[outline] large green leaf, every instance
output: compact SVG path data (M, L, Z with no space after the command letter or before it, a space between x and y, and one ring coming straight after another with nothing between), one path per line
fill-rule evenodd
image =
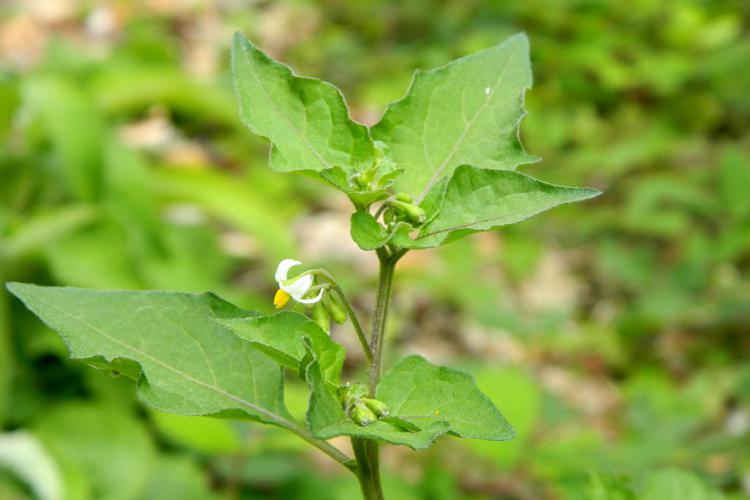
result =
M408 430L399 424L399 419L378 420L366 426L361 426L353 422L345 413L337 397L332 393L324 382L319 363L313 359L306 367L306 378L311 389L311 393L307 417L309 427L315 436L323 439L327 439L342 435L372 439L389 443L408 446L414 449L420 449L428 447L440 436L449 431L450 427L444 420L432 417L425 420L416 425L408 425Z
M427 420L438 418L447 422L450 426L450 432L460 437L501 441L515 437L515 431L488 397L479 390L472 376L459 370L433 365L420 356L409 356L400 361L384 375L377 389L377 398L386 403L394 414L400 418L418 425Z
M11 282L7 287L47 324L61 334L74 358L89 358L102 357L109 362L123 357L138 363L143 371L138 386L140 398L149 405L164 412L186 415L209 415L224 414L287 426L290 418L283 402L283 376L281 368L264 354L214 321L212 317L234 317L248 314L213 295L160 292L101 291L74 288L45 287Z
M240 337L251 342L278 362L294 370L298 370L302 361L306 354L304 339L309 339L313 350L319 362L326 381L338 383L345 356L344 348L332 340L327 333L322 330L318 324L301 314L289 311L285 311L271 316L262 316L246 318L233 318L217 320L223 325Z
M389 106L381 121L372 129L373 137L387 144L397 165L406 171L395 181L396 189L411 193L419 203L440 179L450 175L457 166L468 163L484 168L512 169L521 164L537 160L525 152L518 137L518 125L524 115L523 104L524 91L531 87L532 77L530 66L528 41L525 35L519 33L497 46L454 61L442 67L429 71L417 71L405 97Z
M462 165L455 170L449 181L443 181L434 188L442 193L442 202L436 216L421 228L418 235L413 239L404 234L399 234L396 243L401 246L415 248L424 248L438 246L472 233L522 221L536 214L559 205L587 199L601 194L597 189L568 187L546 183L515 171L481 169L466 165ZM438 198L440 194L431 193L425 201Z
M367 128L351 120L343 96L333 85L317 79L295 76L288 67L273 60L258 49L242 35L237 33L234 38L232 50L232 64L235 90L239 104L241 119L252 131L267 138L272 142L271 167L279 171L296 171L301 170L317 172L338 166L352 172L372 163L374 159L374 147Z

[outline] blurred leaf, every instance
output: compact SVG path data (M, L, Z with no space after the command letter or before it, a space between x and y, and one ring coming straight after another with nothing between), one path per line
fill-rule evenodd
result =
M442 67L428 71L417 71L405 97L389 106L380 122L372 129L373 137L386 143L390 148L396 163L405 173L395 181L396 190L411 193L419 203L430 190L461 164L471 164L481 168L512 169L521 164L532 162L537 159L526 154L518 138L518 125L524 114L523 107L524 92L531 86L528 40L525 35L519 34L496 46L454 61Z
M46 211L36 214L32 217L28 217L19 228L8 236L0 249L0 258L13 259L18 259L54 243L57 238L73 233L78 229L93 221L100 215L96 207L88 205L69 205L69 206L51 211Z
M105 499L135 499L139 497L150 473L154 452L149 436L140 423L130 417L112 409L81 403L70 403L45 413L36 426L34 431L46 445L60 463L79 470L85 474L86 483L90 485L90 498ZM124 472L128 481L122 481Z
M725 152L721 166L720 175L719 179L722 199L730 213L739 216L747 216L750 212L750 180L750 169L747 162L747 157L743 156L739 151L731 149Z
M41 442L34 435L21 431L17 431L12 433L0 434L0 469L7 468L29 485L31 489L39 500L61 500L63 496L63 485L58 467Z
M654 472L650 475L646 481L643 492L639 497L641 500L721 500L721 495L708 489L698 477L692 474L676 469L665 469Z
M635 500L636 497L632 490L632 483L626 478L602 474L591 474L590 481L587 490L587 499L592 500Z
M198 452L214 455L235 453L240 450L241 446L238 438L229 421L215 418L177 415L159 412L151 412L151 418L159 432L176 444Z
M54 150L60 170L59 175L71 194L81 201L92 201L98 198L101 188L101 153L102 133L103 127L100 117L92 103L83 91L71 82L60 78L50 76L29 80L24 87L24 100L34 115L39 118Z
M531 445L532 435L541 417L542 396L540 387L534 379L523 371L510 369L501 370L493 369L487 369L476 372L477 385L493 401L502 404L503 412L507 419L512 422L517 434L514 439L498 447L495 443L479 441L471 441L467 443L471 450L482 456L490 459L504 468L512 467L531 451Z
M267 253L274 259L280 259L292 254L295 247L289 228L288 218L290 205L294 206L293 201L265 202L259 194L261 186L249 186L235 178L207 171L188 171L173 169L163 169L153 173L155 183L161 194L170 199L195 203L212 215L228 223L254 237Z
M158 459L152 468L152 474L142 494L138 499L149 500L208 500L220 498L210 491L207 477L204 472L193 462L186 458L170 457L164 457Z
M332 84L315 79L294 76L289 68L273 60L259 50L241 34L237 33L234 38L232 50L232 64L235 87L242 120L252 131L269 139L273 144L270 165L276 170L284 172L300 170L318 172L327 168L341 167L348 171L357 171L374 161L374 147L367 128L352 121L342 95Z

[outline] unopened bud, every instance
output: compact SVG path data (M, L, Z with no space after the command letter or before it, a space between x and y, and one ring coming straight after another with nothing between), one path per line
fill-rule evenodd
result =
M420 223L425 222L425 213L423 209L417 206L412 204L399 201L392 201L391 205L406 215L409 220L413 222Z
M339 300L338 296L334 294L327 294L323 302L333 320L334 321L339 324L343 324L347 318L347 313L345 309Z
M388 407L382 402L376 399L363 398L359 401L361 401L379 418L385 417L389 415L390 411Z
M361 426L366 426L378 419L377 418L376 415L365 405L357 401L352 407L349 413L350 418L356 423Z
M325 332L330 333L330 328L331 316L329 312L321 300L314 305L312 315L314 320Z
M401 202L408 203L412 203L412 197L407 193L400 193L396 194L395 199Z

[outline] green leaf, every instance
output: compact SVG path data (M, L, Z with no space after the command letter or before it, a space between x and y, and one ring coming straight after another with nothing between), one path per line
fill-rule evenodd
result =
M72 486L68 482L68 471L76 471L90 489L90 497L105 500L121 500L139 498L149 476L155 455L154 447L147 431L139 421L118 409L85 403L69 403L46 411L33 431L54 457L64 472L66 492ZM127 481L123 481L123 471L127 471Z
M102 179L101 164L101 149L103 130L102 120L90 97L80 88L80 84L57 77L47 76L29 80L24 87L24 100L32 115L38 118L52 146L56 168L60 179L68 191L78 200L93 201L99 197Z
M426 420L441 419L449 423L451 434L466 438L500 441L512 439L515 435L515 431L488 397L480 391L471 375L455 369L433 365L420 356L409 356L400 361L384 375L377 388L376 397L388 405L393 414L402 419L420 426Z
M462 164L472 164L482 168L512 169L519 165L538 160L525 152L518 137L518 126L525 113L523 107L524 92L532 85L528 41L524 34L517 34L499 45L454 61L442 67L429 71L417 71L405 97L389 106L380 122L372 130L373 138L384 142L389 146L396 164L406 171L395 183L396 190L409 192L420 203L432 187Z
M152 473L140 498L147 500L217 500L223 498L212 492L207 472L193 460L187 457L168 455L160 456L152 468Z
M434 417L425 419L407 430L403 425L399 425L398 416L391 421L385 420L379 420L366 426L361 426L353 422L345 413L338 399L329 389L323 381L320 366L314 357L306 367L306 379L311 389L310 401L307 416L308 424L315 437L327 439L342 435L372 439L399 445L405 445L415 449L420 449L428 447L441 435L445 434L450 428L448 423L443 420Z
M362 250L368 251L377 249L387 244L397 231L408 224L402 223L397 226L390 232L375 219L369 212L357 211L351 216L351 234L352 238Z
M162 292L99 291L75 288L45 287L11 282L7 287L48 325L59 332L67 344L73 358L93 358L99 355L108 361L124 357L140 364L142 374L138 384L139 397L147 404L161 411L184 415L227 415L287 426L290 418L283 402L283 373L279 366L249 343L239 338L213 320L215 316L226 317L246 314L212 294L193 294Z
M304 341L305 338L309 339L316 358L318 359L326 381L337 384L339 379L345 356L345 351L342 345L335 342L313 321L301 314L289 311L285 311L271 316L217 320L224 326L241 338L250 342L277 362L294 370L298 370L303 359L307 353Z
M241 444L230 421L216 418L192 416L184 416L152 411L151 420L160 433L172 443L199 453L215 455L237 453L241 448Z
M719 500L722 496L706 487L699 477L693 474L676 469L664 469L655 472L649 476L646 481L644 490L638 498L645 500Z
M267 138L272 142L271 167L279 171L310 171L315 172L339 166L348 171L355 171L371 164L374 159L374 147L367 128L351 120L343 97L339 90L331 84L317 79L295 76L288 67L273 60L258 49L242 35L237 33L234 38L232 50L232 64L234 83L242 121L254 132Z
M10 433L0 434L0 471L6 469L28 484L35 497L41 500L53 500L62 498L63 483L59 469L53 458L40 440L30 433L22 431L17 431Z
M421 228L419 234L413 239L401 233L394 241L400 246L414 248L435 247L475 232L520 222L536 214L559 205L583 200L597 196L601 193L596 189L568 187L549 184L518 172L510 171L481 169L466 165L462 165L456 169L451 178L443 187L443 183L438 184L435 190L444 190L442 203L436 216ZM431 193L425 201L437 198L438 194Z

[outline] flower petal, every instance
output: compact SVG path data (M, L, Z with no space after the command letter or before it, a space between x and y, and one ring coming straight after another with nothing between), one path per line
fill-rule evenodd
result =
M316 297L307 299L301 298L295 298L296 301L300 303L307 304L313 304L321 300L322 296L324 292L324 289L320 289L318 294Z
M286 283L282 282L279 283L280 288L293 297L297 301L304 296L312 285L314 279L312 275L308 274L303 274L301 276Z
M277 282L279 282L287 280L288 273L291 268L297 265L301 264L301 262L293 259L283 259L278 265L275 274L275 278Z

